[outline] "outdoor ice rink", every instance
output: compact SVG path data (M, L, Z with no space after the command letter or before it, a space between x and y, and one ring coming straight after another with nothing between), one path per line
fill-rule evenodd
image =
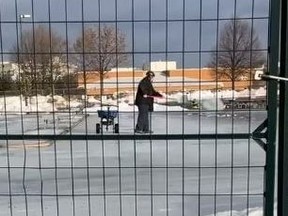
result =
M172 216L187 215L213 215L217 212L230 212L231 208L237 216L236 211L248 213L248 208L263 208L263 201L265 152L253 139L203 140L113 140L93 141L89 140L77 141L72 139L68 141L40 141L41 148L35 148L35 141L1 141L0 156L0 215L7 216L11 215L16 216L20 215L35 216L43 215L56 216L86 215L109 216L128 216L167 215ZM154 112L152 116L152 128L155 134L204 134L227 133L250 133L266 119L266 111L247 111L231 112L218 112ZM99 120L97 113L71 115L62 113L54 115L49 114L33 115L14 115L0 116L0 130L2 134L55 134L59 134L69 127L73 129L66 134L76 135L81 134L95 134L95 125ZM133 129L137 113L129 112L119 113L120 134L133 134ZM111 128L104 134L113 134Z

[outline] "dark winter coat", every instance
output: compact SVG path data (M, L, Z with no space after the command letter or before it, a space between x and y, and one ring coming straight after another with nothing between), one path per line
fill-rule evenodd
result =
M148 77L144 77L140 82L138 86L135 103L135 105L139 106L140 105L148 105L149 107L149 111L152 112L153 110L154 97L146 97L145 99L144 95L153 96L157 96L162 97L162 95L154 89L151 82Z

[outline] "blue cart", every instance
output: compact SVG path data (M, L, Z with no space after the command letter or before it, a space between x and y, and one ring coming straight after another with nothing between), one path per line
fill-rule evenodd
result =
M97 123L96 126L96 133L98 134L101 132L103 132L103 128L106 128L106 131L108 131L110 125L111 126L113 127L113 132L115 133L119 133L119 124L117 123L115 123L115 119L118 115L118 111L116 110L110 110L110 105L109 107L108 105L107 110L98 110L98 116L100 119L100 123Z

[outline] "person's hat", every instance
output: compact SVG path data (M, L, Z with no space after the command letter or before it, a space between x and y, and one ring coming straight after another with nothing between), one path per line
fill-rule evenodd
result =
M153 77L155 77L155 73L152 71L147 71L146 74L146 76Z

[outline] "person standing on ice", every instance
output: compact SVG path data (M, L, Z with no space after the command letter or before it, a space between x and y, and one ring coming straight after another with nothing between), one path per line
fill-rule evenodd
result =
M138 108L138 117L136 126L135 131L135 133L153 133L149 127L149 112L153 112L154 97L163 97L162 94L161 94L154 89L152 83L155 76L155 73L152 71L147 71L146 75L139 83L136 96L135 104Z

